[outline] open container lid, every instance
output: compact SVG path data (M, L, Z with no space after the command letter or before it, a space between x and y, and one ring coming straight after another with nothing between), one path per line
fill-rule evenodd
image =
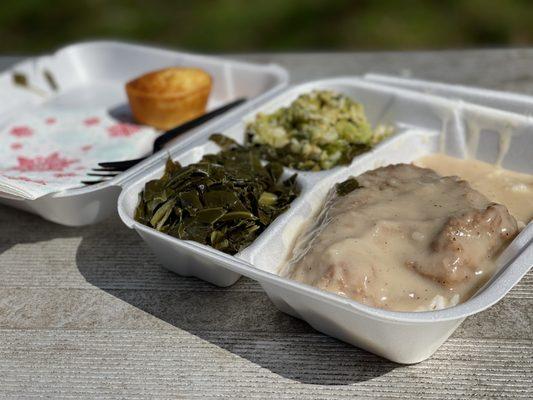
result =
M249 109L276 94L288 84L288 72L280 66L272 64L262 65L230 60L215 56L199 55L133 44L110 41L98 41L73 44L62 48L52 54L30 59L17 64L0 75L0 127L4 126L12 119L24 112L89 108L103 108L109 111L128 108L124 86L127 81L146 72L171 66L188 66L201 68L213 77L213 87L207 107L208 111L240 97L247 97L248 101L236 109L203 125L202 129L229 117L241 109ZM35 213L50 221L71 226L78 226L94 223L114 213L116 208L116 200L123 184L131 176L153 164L173 149L186 145L191 139L196 129L179 137L163 151L150 157L141 163L112 179L100 184L75 188L49 194L34 200L27 200L0 193L0 203ZM13 75L15 71L23 74L27 80L44 92L44 96L21 88L13 84ZM47 82L45 71L51 72L57 84L57 92ZM146 153L150 152L152 143L146 143Z

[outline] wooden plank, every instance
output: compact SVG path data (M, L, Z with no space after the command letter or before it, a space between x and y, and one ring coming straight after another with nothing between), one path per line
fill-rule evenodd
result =
M533 371L530 340L505 340L451 339L428 361L412 366L398 366L358 349L317 333L287 335L282 333L203 331L192 334L177 328L170 331L139 331L117 330L104 331L46 330L23 331L13 330L1 331L0 354L0 372L3 382L0 392L5 395L24 393L28 396L81 397L131 398L181 396L187 397L278 398L284 399L329 398L351 398L355 395L366 398L460 398L466 396L497 396L515 398L529 398L533 395L530 378Z

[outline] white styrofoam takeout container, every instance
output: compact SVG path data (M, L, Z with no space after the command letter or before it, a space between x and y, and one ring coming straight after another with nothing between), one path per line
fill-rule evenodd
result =
M215 145L206 141L214 129L242 142L246 120L252 119L257 112L269 112L288 104L300 94L315 89L332 89L346 94L363 103L371 123L395 123L399 132L368 153L355 158L351 165L321 172L300 172L298 177L302 192L287 212L279 217L247 248L233 257L196 242L179 240L136 222L133 217L139 194L147 181L160 177L164 169L163 160L138 173L127 182L118 200L118 213L127 226L136 230L153 250L165 267L181 275L194 276L220 286L232 285L242 274L257 280L277 307L284 312L304 320L320 331L399 363L415 363L430 357L467 316L477 313L499 301L533 265L533 224L529 224L500 256L498 273L478 294L464 303L448 309L428 312L396 312L369 307L356 302L277 275L302 224L316 213L332 185L353 175L387 164L412 161L426 154L443 150L452 156L463 157L470 153L487 162L499 160L502 144L500 132L513 134L507 156L503 158L503 167L533 174L533 167L529 157L533 151L533 121L520 115L377 84L356 78L347 77L317 81L290 88L249 113L239 113L217 125L197 132L195 141L170 155L184 165L199 160L204 154L219 151ZM468 138L480 134L478 149L467 151Z
M389 86L407 89L448 98L454 100L461 100L480 105L529 116L533 115L533 97L527 95L468 86L429 81L424 80L372 73L364 74L364 79Z
M230 60L218 57L192 54L138 45L109 41L98 41L74 44L60 49L55 53L23 61L0 75L0 127L21 112L26 112L37 109L53 110L105 108L111 112L129 111L124 85L127 81L148 71L171 66L189 66L202 68L213 77L213 86L207 107L208 111L239 97L246 97L250 100L240 107L245 109L263 101L285 87L288 82L288 72L275 64L261 65ZM77 226L94 223L107 217L115 212L117 198L123 184L130 175L147 168L160 160L156 155L113 179L101 184L71 189L47 195L35 200L26 200L0 193L0 203L5 204L35 213L50 221L71 226ZM24 72L30 82L48 92L49 96L43 98L31 91L17 87L12 82L12 71ZM43 73L46 69L50 71L58 83L59 91L55 93L46 82ZM194 130L177 139L170 147L180 147L189 140ZM230 115L234 110L210 122L208 126ZM147 143L146 153L152 150L152 143ZM164 151L158 156L165 157Z

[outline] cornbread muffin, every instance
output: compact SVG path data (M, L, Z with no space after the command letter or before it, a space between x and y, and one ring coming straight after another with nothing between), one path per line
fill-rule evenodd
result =
M136 120L140 123L149 125L159 129L170 129L194 118L204 113L212 84L211 76L201 69L172 67L145 74L127 83L126 90L132 112Z

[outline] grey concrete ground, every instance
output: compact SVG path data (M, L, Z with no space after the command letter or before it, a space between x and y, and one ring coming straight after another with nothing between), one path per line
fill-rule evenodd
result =
M137 235L123 226L117 217L89 227L69 228L50 223L30 214L0 206L0 398L206 398L210 397L299 399L324 398L417 398L422 399L479 397L533 398L533 272L529 273L501 302L484 312L467 319L431 359L413 366L400 366L318 333L304 323L277 311L257 284L248 279L242 279L231 288L221 289L195 279L179 277L164 270ZM508 50L395 53L293 54L237 56L246 60L279 63L290 70L292 81L297 82L328 76L358 74L371 71L387 73L409 73L416 77L509 90L533 94L533 50ZM13 63L16 58L0 58L0 70Z

